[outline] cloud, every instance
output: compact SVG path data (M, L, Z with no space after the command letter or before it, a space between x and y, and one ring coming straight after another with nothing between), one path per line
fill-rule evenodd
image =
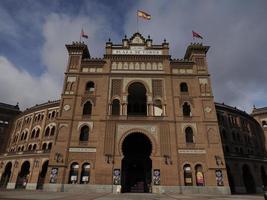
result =
M191 31L194 30L201 33L204 37L203 44L211 46L207 56L215 100L221 102L235 106L245 110L250 111L253 105L258 102L263 102L267 106L267 80L266 78L267 70L266 66L267 58L263 49L267 44L266 36L267 28L263 19L267 19L267 13L265 12L267 5L266 1L247 2L239 1L212 1L208 0L204 2L188 0L186 1L151 1L142 1L135 5L128 13L126 22L124 26L127 33L136 31L136 22L134 16L137 9L141 8L148 12L152 15L152 19L148 21L139 20L139 30L145 36L150 34L155 43L161 43L165 36L170 44L170 52L173 57L183 58L187 46L192 40ZM259 99L266 99L263 101L259 101ZM259 107L264 105L255 105Z

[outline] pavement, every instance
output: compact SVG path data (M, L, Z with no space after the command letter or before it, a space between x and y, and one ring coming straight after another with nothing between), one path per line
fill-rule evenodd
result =
M13 190L2 190L0 193L0 200L124 200L122 199L129 200L161 200L159 199L166 200L190 200L194 199L199 200L264 200L263 195L224 195L218 196L220 195L195 194L188 195L184 194L155 194L133 193L114 194L108 193L80 193L58 192L34 191L29 191L21 190L23 191Z

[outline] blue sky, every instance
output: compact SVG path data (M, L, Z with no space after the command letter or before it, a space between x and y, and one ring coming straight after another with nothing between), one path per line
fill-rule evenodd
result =
M103 57L105 43L110 37L114 43L119 43L126 33L130 37L136 30L136 9L143 9L152 15L152 20L148 22L140 22L140 31L146 38L149 33L155 43L161 43L165 37L170 44L170 51L173 58L182 58L188 44L192 42L191 31L195 30L204 36L203 43L211 46L208 56L209 69L211 76L214 95L216 101L226 103L240 108L249 112L254 104L258 107L267 105L267 81L266 77L267 71L265 49L267 42L267 27L266 23L267 17L267 1L263 0L227 0L223 1L217 0L207 0L203 1L189 0L175 1L171 0L115 1L108 0L104 1L58 0L0 0L0 7L0 94L0 101L13 104L20 101L20 106L24 108L53 99L59 99L62 88L62 84L67 58L67 53L64 45L78 39L82 25L90 37L86 42L93 57Z

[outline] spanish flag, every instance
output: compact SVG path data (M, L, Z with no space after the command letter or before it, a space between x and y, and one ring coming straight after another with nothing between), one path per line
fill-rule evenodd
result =
M151 15L143 11L139 10L137 12L137 16L147 20L150 20L151 19Z

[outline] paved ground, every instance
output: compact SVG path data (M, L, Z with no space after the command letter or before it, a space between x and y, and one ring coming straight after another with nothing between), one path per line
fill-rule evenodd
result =
M123 194L91 193L79 193L55 192L33 191L14 191L0 191L0 200L95 200L124 200L122 199L131 200L157 200L161 199L166 200L190 200L194 199L201 200L262 200L265 198L261 195L237 195L225 196L203 195L190 195L168 194L163 194L159 195L155 194L137 194L129 193Z

